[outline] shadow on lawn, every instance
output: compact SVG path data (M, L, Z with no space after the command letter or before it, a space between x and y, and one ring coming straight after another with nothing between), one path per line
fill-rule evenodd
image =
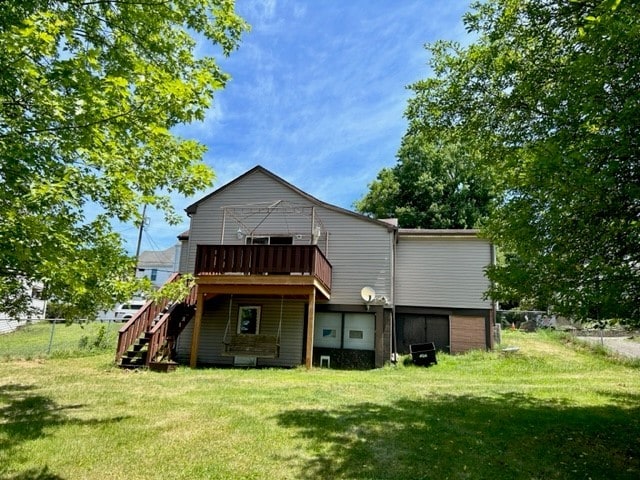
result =
M23 442L35 440L50 434L53 428L69 425L96 425L120 421L126 417L117 417L103 420L97 419L86 420L69 417L69 412L83 408L83 405L59 405L47 396L36 394L33 386L16 384L0 385L0 479L23 479L54 480L62 478L48 471L46 467L42 470L36 469L31 469L14 476L1 476L6 473L5 466L12 450L17 448Z
M638 479L640 474L640 396L611 397L611 404L600 407L580 408L564 402L543 401L532 397L514 394L496 398L431 396L419 401L403 399L389 405L364 403L333 410L301 409L285 412L277 417L279 424L295 430L299 436L311 442L305 451L311 455L298 478L388 478L399 479L438 478L483 478L536 479L597 478Z
M49 471L48 467L45 467L41 469L31 469L23 472L14 476L6 477L0 477L3 480L64 480L64 478L54 474Z

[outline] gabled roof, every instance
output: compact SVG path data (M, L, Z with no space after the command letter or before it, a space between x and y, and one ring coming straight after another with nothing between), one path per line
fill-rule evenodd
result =
M396 230L396 227L389 223L366 216L322 201L307 193L261 166L258 165L226 184L200 199L186 208L185 210L189 216L195 213L199 205L215 195L231 187L246 177L258 172L267 176L315 204L334 211L344 214L382 226L391 231ZM185 232L180 236L184 236L189 232Z
M175 255L175 246L174 246L162 251L145 251L141 252L138 258L138 268L156 266L164 266L173 267Z

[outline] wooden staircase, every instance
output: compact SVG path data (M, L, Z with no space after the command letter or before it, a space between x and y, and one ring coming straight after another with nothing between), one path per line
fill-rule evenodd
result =
M170 304L166 301L158 303L149 300L119 331L119 335L116 356L116 363L122 368L139 368L148 366L150 362L160 356L164 358L170 358L177 338L180 333L195 315L196 287L194 286L185 300L181 302ZM171 282L180 280L180 274L174 274L167 282Z
M126 351L124 355L120 359L118 365L122 368L128 368L130 369L143 367L147 365L148 349L149 338L146 332L138 338Z

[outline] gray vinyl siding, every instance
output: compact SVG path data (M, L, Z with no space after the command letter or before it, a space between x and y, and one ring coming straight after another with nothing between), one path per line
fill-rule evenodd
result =
M314 217L324 226L318 245L328 258L333 268L331 303L350 304L361 304L360 291L364 286L372 286L378 295L383 295L391 300L391 280L393 233L384 226L364 218L326 207L307 198L278 181L260 172L253 172L229 187L221 190L198 205L196 214L192 214L189 243L185 250L186 259L185 270L192 272L195 265L197 244L220 244L223 221L223 206L239 206L258 203L284 201L298 207L315 207ZM288 214L273 213L265 219L265 213L242 216L242 223L228 214L224 220L225 228L224 245L243 244L244 238L238 239L236 233L243 223L252 229L256 227L254 235L291 235L295 244L309 245L310 241L311 225L310 209L299 209Z
M176 354L176 358L179 363L184 364L189 364L192 334L193 335L194 320L192 319L185 327L176 340L175 346Z
M188 253L189 255L188 247L188 241L184 240L180 240L180 248L179 267L178 271L181 273L190 273L188 269Z
M391 280L393 237L393 233L383 227L358 218L343 215L338 212L324 210L322 216L330 231L329 238L328 258L333 267L331 303L342 304L362 304L360 292L365 285L374 288L378 296L384 296L392 300Z
M230 215L223 216L223 206L239 206L260 203L273 203L281 200L290 203L305 206L312 206L290 189L257 172L242 179L229 188L222 190L198 205L197 212L192 215L189 240L188 267L191 272L195 267L196 248L197 244L225 244L230 245L245 244L244 238L238 240L236 233L243 225ZM254 235L265 235L277 233L294 235L298 233L304 235L305 244L309 244L309 238L311 219L305 216L305 212L287 219L280 215L271 216L255 229ZM264 215L246 215L240 215L242 222L253 228L258 224ZM221 234L224 222L225 235L223 240Z
M227 336L236 335L237 327L238 305L258 305L262 307L259 334L277 335L280 320L281 298L245 297L234 297L231 303L231 317L229 321L229 296L217 298L215 302L209 303L203 315L202 321L198 354L198 362L206 364L227 365L233 365L233 357L222 355L226 327L229 322L229 329ZM285 299L282 305L282 320L280 338L280 355L277 359L258 358L258 366L278 366L287 367L299 365L304 362L302 357L304 338L303 334L305 311L306 307L304 302L300 300ZM192 320L179 337L177 344L178 359L182 362L188 361L190 353L193 324Z
M483 300L483 294L490 287L483 270L491 263L491 249L488 241L474 237L410 237L400 236L396 252L396 305L487 309L491 308L490 300Z

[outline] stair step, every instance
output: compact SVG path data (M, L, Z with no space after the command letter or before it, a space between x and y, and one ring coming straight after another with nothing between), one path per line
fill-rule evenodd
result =
M122 357L120 364L122 366L136 367L145 365L145 362L143 358L136 358Z
M139 358L143 358L147 355L147 351L128 351L124 354L127 356L123 358L127 358L132 359Z
M148 348L148 341L144 341L146 342L137 342L133 344L130 348L131 349L134 351L140 351Z
M148 350L144 349L146 350L141 350L135 351L129 350L123 355L127 358L139 358L147 356Z
M143 367L141 366L143 365L131 364L125 364L121 363L119 366L120 368L127 369L135 369Z

